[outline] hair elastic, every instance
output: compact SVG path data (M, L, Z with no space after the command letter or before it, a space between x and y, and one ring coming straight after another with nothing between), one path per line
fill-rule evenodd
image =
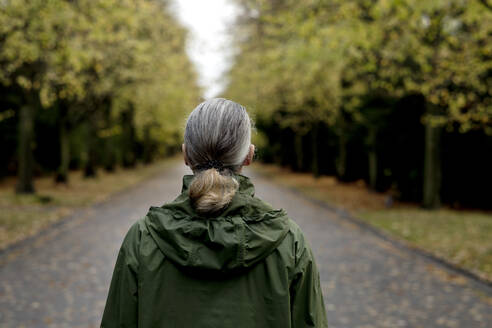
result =
M224 168L223 162L216 160L213 159L203 164L200 164L195 167L196 169L200 170L204 170L212 168L214 168L220 171L221 170Z

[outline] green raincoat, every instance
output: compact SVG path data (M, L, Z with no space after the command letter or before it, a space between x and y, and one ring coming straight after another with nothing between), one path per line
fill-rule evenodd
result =
M131 227L123 241L116 263L102 320L101 327L171 327L250 328L273 327L283 328L328 327L318 272L312 251L301 230L287 215L283 209L278 210L254 196L254 187L247 176L234 174L241 185L230 204L215 217L206 217L198 215L191 205L187 190L194 175L184 175L182 193L172 202L159 207L150 207L148 213Z

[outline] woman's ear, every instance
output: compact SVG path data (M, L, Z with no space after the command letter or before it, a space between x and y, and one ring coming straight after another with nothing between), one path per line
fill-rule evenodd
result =
M247 166L251 164L252 163L255 149L255 147L252 143L249 148L249 150L248 154L245 159L243 163L243 166Z
M184 158L185 165L189 166L186 154L186 150L184 142L182 145L182 150Z

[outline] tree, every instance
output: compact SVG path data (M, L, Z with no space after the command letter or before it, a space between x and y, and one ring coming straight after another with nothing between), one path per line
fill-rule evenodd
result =
M230 81L225 94L246 104L264 121L271 121L285 129L293 129L297 135L293 147L298 149L298 159L302 158L302 136L308 133L317 137L316 127L320 123L327 124L338 135L339 149L336 165L339 177L346 175L348 137L357 126L363 126L367 132L369 182L374 188L378 178L377 137L398 100L413 95L420 95L425 99L426 113L420 118L425 127L426 142L422 146L424 159L423 207L436 208L440 203L440 137L442 133L456 129L464 133L473 129L480 129L492 135L490 120L492 116L491 91L491 45L488 41L492 32L492 14L487 1L469 0L443 0L431 1L407 0L381 0L371 1L349 0L315 1L255 1L237 0L243 12L236 27L237 55L228 75ZM317 173L317 159L313 158L312 172ZM312 153L316 158L317 151L314 146Z
M70 157L70 130L84 123L90 130L86 144L88 155L86 171L88 175L95 174L95 167L98 163L98 144L115 140L103 137L109 134L101 129L109 129L112 135L123 133L126 137L127 151L127 164L135 163L136 157L132 146L145 135L146 143L155 140L165 148L178 143L180 128L179 122L195 103L200 91L197 86L195 73L185 51L186 32L170 14L166 2L158 1L130 0L26 1L4 1L0 8L0 83L7 86L12 85L21 90L24 98L20 107L19 140L19 192L33 192L32 178L34 117L38 109L57 110L60 145L60 164L56 178L59 182L67 182ZM99 122L106 119L106 128ZM124 118L123 123L117 123L120 117ZM159 134L152 133L160 128Z

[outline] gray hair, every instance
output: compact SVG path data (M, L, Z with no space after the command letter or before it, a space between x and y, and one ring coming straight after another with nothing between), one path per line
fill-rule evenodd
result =
M251 120L245 108L239 104L223 98L215 98L203 102L196 107L189 116L187 120L184 137L185 149L189 165L195 175L189 189L190 197L197 211L203 213L212 213L221 209L230 203L239 185L231 173L239 171L248 153L251 140ZM211 167L208 163L221 163Z

